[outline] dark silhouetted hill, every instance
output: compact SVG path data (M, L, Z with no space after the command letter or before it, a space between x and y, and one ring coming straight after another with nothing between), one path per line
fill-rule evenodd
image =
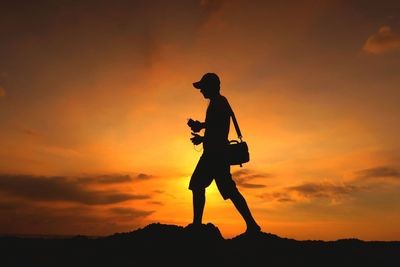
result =
M319 241L299 241L291 239L281 238L273 234L263 233L249 235L243 234L231 239L224 239L218 229L213 224L208 224L199 229L186 228L174 225L152 224L143 228L127 233L118 233L108 237L90 238L83 236L61 239L0 237L0 266L106 266L294 266L400 266L400 242L383 242L379 241L367 242L355 239L348 239L329 242Z

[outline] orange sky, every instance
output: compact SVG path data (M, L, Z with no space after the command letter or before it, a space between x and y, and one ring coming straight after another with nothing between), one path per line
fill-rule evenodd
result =
M0 192L0 233L37 234L77 234L100 235L131 230L152 222L185 225L192 220L191 192L187 188L190 176L201 153L194 150L186 120L191 117L203 121L208 102L190 85L206 72L217 72L221 79L221 93L227 97L234 108L244 136L250 147L251 162L242 167L231 167L234 177L263 231L298 239L333 239L353 237L369 240L400 240L400 206L400 109L398 104L400 97L400 4L396 1L369 1L361 4L357 1L279 1L278 5L263 1L203 1L196 1L57 1L44 1L39 5L28 1L24 4L3 1L0 7ZM214 183L208 188L204 220L216 224L226 238L244 232L245 225L230 201L223 201Z

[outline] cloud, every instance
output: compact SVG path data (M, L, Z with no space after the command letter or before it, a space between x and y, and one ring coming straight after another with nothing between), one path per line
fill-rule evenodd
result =
M132 178L128 175L101 175L97 176L93 176L81 177L77 178L77 182L83 184L91 183L106 184L126 183L131 182Z
M116 207L110 209L111 212L117 215L120 215L126 217L132 218L145 217L153 213L155 211L147 211L139 210L132 208L120 207Z
M25 198L38 201L60 201L75 202L88 205L93 205L112 204L130 200L147 199L151 197L147 195L138 195L112 190L94 190L88 189L79 184L79 180L72 178L60 176L47 177L43 176L21 175L0 175L0 192L6 193L13 196Z
M21 206L16 202L12 201L1 201L0 204L0 212L4 210L15 210Z
M287 187L286 190L291 193L294 193L301 197L309 199L318 198L324 198L335 199L343 197L348 195L359 190L359 187L353 185L349 185L341 183L336 183L324 181L325 182L309 182L305 183L295 186Z
M363 51L374 54L380 54L396 50L400 50L400 35L393 32L390 27L386 26L384 26L379 29L378 33L372 35L368 38L363 47Z
M376 167L362 170L355 172L356 177L359 179L365 179L384 178L400 178L400 172L396 169L392 167L388 166L378 166L380 167Z
M254 171L246 169L242 169L244 170L239 170L232 173L233 178L238 186L251 189L262 188L267 187L263 184L251 183L248 182L251 180L258 178L265 178L272 177L272 175L268 174L255 173Z
M262 173L257 173L252 170L246 169L243 169L233 172L233 175L244 178L245 176L247 179L262 178L270 178L274 176L272 174Z
M5 91L4 87L0 86L0 97L4 97L6 95L6 91Z
M280 192L268 192L261 195L259 195L259 197L265 200L269 201L288 202L292 202L296 200L292 198L292 196L287 192L284 191Z
M1 233L20 234L75 234L84 233L92 230L99 229L101 221L97 216L91 213L89 209L74 207L73 209L67 208L53 208L36 205L31 202L23 201L10 204L15 206L15 210L7 209L0 209L0 225Z
M155 177L152 175L145 174L143 173L139 173L137 176L138 179L149 179Z
M254 189L267 187L265 185L261 184L257 184L249 183L241 182L236 184L239 186L245 188Z
M147 203L154 205L164 205L162 202L158 201L150 201Z
M308 201L318 199L327 199L333 202L351 196L353 193L361 191L363 187L352 185L353 184L336 183L329 181L325 181L321 182L307 182L292 186L274 189L266 192L258 196L262 199L267 201L290 202L297 202Z
M154 211L149 211L119 207L104 210L103 208L98 206L76 205L68 205L67 207L55 206L30 201L16 200L13 201L0 199L0 234L8 233L11 234L61 234L74 235L79 234L96 235L106 235L121 231L125 232L137 227L143 225L143 220Z

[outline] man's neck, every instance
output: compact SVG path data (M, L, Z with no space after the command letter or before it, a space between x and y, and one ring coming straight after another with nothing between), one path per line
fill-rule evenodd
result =
M219 94L216 94L210 97L210 101L212 101L221 97L221 94L217 93Z

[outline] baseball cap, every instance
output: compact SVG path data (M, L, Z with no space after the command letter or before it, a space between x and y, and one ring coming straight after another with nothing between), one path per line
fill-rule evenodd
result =
M200 80L200 81L193 83L193 86L198 89L200 89L208 86L209 87L219 86L220 84L220 80L217 74L213 73L207 73L205 74L204 74Z

